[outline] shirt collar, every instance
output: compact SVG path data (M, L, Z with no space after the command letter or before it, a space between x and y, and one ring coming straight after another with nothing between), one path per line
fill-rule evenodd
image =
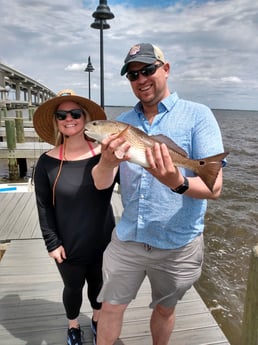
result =
M158 104L158 112L161 113L165 112L166 111L170 111L174 106L179 98L176 92L174 92L164 99ZM134 109L135 111L138 115L143 114L143 110L141 102L139 102L135 105Z

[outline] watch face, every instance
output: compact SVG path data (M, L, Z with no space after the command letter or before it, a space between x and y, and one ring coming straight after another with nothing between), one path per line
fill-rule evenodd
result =
M185 176L184 178L184 182L183 184L179 186L175 189L173 190L172 188L172 191L179 194L183 194L189 187L189 182L187 178Z
M184 184L182 185L178 188L176 192L179 194L183 194L187 189L188 191L189 186Z

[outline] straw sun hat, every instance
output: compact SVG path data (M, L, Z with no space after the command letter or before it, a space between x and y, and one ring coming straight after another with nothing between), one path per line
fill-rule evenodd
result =
M48 100L38 107L33 116L33 124L36 131L40 138L49 143L55 145L56 138L56 134L54 124L54 114L60 104L67 101L77 102L83 109L85 109L90 117L91 121L99 119L100 120L106 119L105 113L101 107L94 102L86 98L76 95L73 90L66 89L59 92L56 97Z

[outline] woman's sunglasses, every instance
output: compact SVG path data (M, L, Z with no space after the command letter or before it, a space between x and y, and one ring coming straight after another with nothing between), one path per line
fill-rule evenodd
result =
M69 110L58 110L55 112L55 116L57 120L62 121L66 119L67 118L67 114L70 113L72 118L75 119L80 119L82 115L84 113L82 109L73 109Z
M135 71L129 71L126 75L127 78L132 82L132 81L136 81L139 77L140 74L146 77L149 76L153 75L156 71L157 69L163 65L163 63L157 64L152 63L154 64L150 64L146 66L145 66L139 70Z

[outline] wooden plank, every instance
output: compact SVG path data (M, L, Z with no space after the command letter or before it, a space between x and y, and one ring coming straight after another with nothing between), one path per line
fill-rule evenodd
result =
M7 225L12 232L11 236L8 237L11 239L19 239L24 228L27 222L28 217L31 215L32 209L32 205L30 201L34 195L33 193L17 193L15 194L20 194L20 196L19 200L16 205L13 209L12 215L9 219Z
M5 142L0 142L0 159L8 158L12 157L17 158L24 158L37 159L42 153L47 151L54 147L47 143L43 142L33 142L17 143L16 145L16 149L14 150L9 150L7 147L7 143Z
M31 197L33 197L33 194L27 193L7 193L13 195L9 201L7 206L4 205L4 210L1 216L0 220L1 224L0 231L0 240L7 240L16 239L20 238L20 235L26 223L26 219L31 216L32 207L29 202ZM1 198L4 193L0 193L0 198Z
M12 239L25 238L40 238L42 237L39 225L37 209L36 205L35 194L33 193L24 193L24 198L23 200L24 204L23 213L19 218L16 223L12 232Z
M12 241L0 264L0 318L2 326L0 326L0 339L9 339L5 344L24 344L24 341L33 344L64 344L67 322L65 316L61 299L62 283L53 260L48 255L43 240L25 239L21 241ZM229 344L205 305L194 288L187 292L184 298L177 306L177 316L176 327L171 340L178 345L223 344ZM148 307L150 300L150 286L146 279L143 284L136 298L129 306L126 311L121 338L115 344L151 344L149 321L151 311ZM16 216L11 220L1 223L7 226L13 226L13 233L22 238L30 238L33 232L28 230L32 224L39 229L34 193L13 193L0 196L1 205L9 205L13 211L14 206L19 211L20 217ZM91 334L89 327L91 316L91 310L88 300L85 299L82 309L82 317L81 324L85 332L86 344L91 342ZM117 221L122 211L121 200L116 190L112 198L112 202L116 219ZM13 214L1 208L0 221L7 215ZM29 326L33 325L33 329Z
M0 219L2 218L6 218L10 215L7 213L6 212L10 211L11 213L11 209L10 208L14 206L10 205L14 202L14 197L16 200L18 196L19 197L19 195L17 196L13 195L16 193L0 193Z
M32 128L34 131L33 123L32 121L25 119L24 120L24 128ZM5 119L13 119L11 118L15 119L15 117L11 116L9 116ZM6 122L2 121L2 127L5 127L5 123ZM5 118L2 118L3 121Z
M41 232L38 219L38 215L35 196L34 192L17 193L16 192L12 193L0 193L0 241L7 241L17 239L42 238ZM112 202L116 223L119 219L122 211L122 206L121 199L116 189L113 194L112 198Z
M0 220L1 224L0 225L0 229L1 235L0 239L3 240L7 239L6 240L10 239L10 232L12 231L13 223L20 214L21 213L16 212L16 208L19 208L19 212L20 212L20 210L19 201L23 194L19 193L9 193L11 197L7 199L7 204L0 203L1 205L2 215L1 213ZM4 193L0 193L0 198L1 198Z
M36 130L32 127L28 128L29 127L24 127L23 131L24 133L24 137L26 142L39 142L39 137L35 131ZM1 141L6 141L6 131L5 127L0 127L0 138L3 140Z
M65 345L67 323L62 302L62 283L54 261L49 257L42 239L13 240L0 263L0 330L1 345L23 345L27 344L38 345ZM229 344L207 308L194 288L191 288L177 307L177 316L175 330L172 335L170 344L185 345L225 345ZM150 300L150 284L145 280L136 298L126 310L121 337L115 345L148 345L152 343L149 327L149 320L151 311L148 307ZM86 344L92 344L92 337L90 329L91 309L88 301L85 297L80 318L80 322L85 335Z

